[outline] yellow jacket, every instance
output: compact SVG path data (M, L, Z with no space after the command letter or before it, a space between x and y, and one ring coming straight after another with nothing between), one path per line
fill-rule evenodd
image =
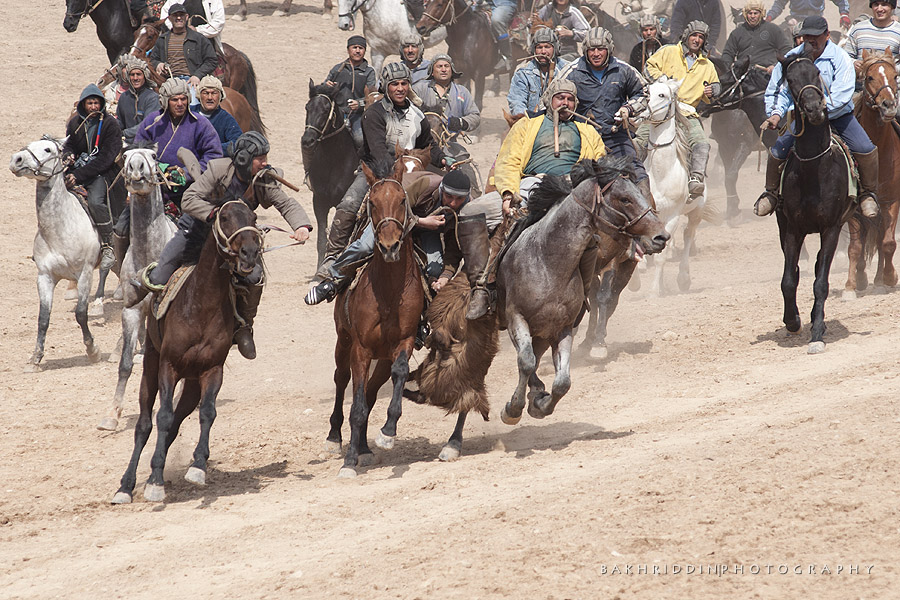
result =
M502 144L494 168L494 184L501 195L508 191L518 196L524 169L529 162L537 135L544 118L551 118L542 115L533 118L523 117L513 125ZM598 159L606 155L606 148L599 134L593 126L576 121L576 125L581 137L581 147L579 159Z
M701 54L689 70L684 55L684 48L680 42L662 47L646 61L646 71L654 81L664 75L671 79L683 80L678 92L678 97L681 102L696 107L703 98L704 82L711 84L719 81L717 73L713 64L705 55Z

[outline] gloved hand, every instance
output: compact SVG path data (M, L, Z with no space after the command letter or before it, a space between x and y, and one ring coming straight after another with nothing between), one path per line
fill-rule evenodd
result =
M839 20L840 27L846 30L851 27L851 20L848 13L842 13L840 17L840 22Z
M614 117L614 122L620 123L626 121L631 115L631 109L627 106L622 106L616 113Z
M454 158L450 156L445 156L444 161L443 161L445 166L449 168L450 166L451 168L453 164L457 162L458 161Z
M468 125L463 119L459 117L452 116L448 118L448 129L451 131L465 131Z

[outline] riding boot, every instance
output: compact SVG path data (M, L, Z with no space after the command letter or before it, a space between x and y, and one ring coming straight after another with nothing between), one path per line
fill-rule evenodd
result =
M353 242L328 266L323 268L325 275L320 283L312 287L303 300L308 305L318 304L324 301L331 302L348 285L353 281L359 267L370 259L374 251L375 243L373 228L369 225L358 239Z
M489 313L493 310L491 295L485 283L484 273L490 254L490 245L485 217L482 213L468 217L464 217L459 220L457 230L460 248L464 258L463 268L471 288L471 294L466 315L466 320L475 320Z
M642 195L648 200L650 204L653 211L656 211L656 206L654 197L653 197L649 182L649 177L646 177L637 182L637 186Z
M130 244L130 236L122 236L114 232L112 235L113 248L116 260L119 265L123 265L126 254Z
M511 58L512 54L511 47L511 43L508 34L506 34L497 40L497 49L501 59L494 66L494 71L503 72L512 72L512 62Z
M778 194L781 182L782 171L786 160L777 158L770 153L768 155L765 179L765 190L755 203L754 208L754 213L758 216L766 216L774 212L779 202Z
M701 142L694 145L691 149L691 161L690 176L688 184L690 196L689 202L695 200L704 194L705 186L704 182L710 149L710 144Z
M858 196L860 209L863 215L868 218L873 218L877 216L879 212L879 208L876 194L878 186L879 172L879 166L878 149L874 148L872 151L866 154L858 153L853 154L858 166L859 176L859 188Z
M351 212L341 209L336 209L328 234L326 247L325 258L322 265L316 273L316 277L320 279L329 279L331 275L329 268L334 262L336 258L345 248L356 224L357 216L355 212Z
M246 285L236 284L234 288L236 293L235 306L237 314L243 322L237 322L233 340L242 356L250 360L256 359L256 351L252 327L258 308L264 286L260 284L250 284Z

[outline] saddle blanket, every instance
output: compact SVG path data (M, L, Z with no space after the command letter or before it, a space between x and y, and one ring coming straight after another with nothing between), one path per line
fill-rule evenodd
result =
M157 296L154 300L151 309L155 318L159 320L163 318L172 302L183 287L196 265L190 265L181 267L171 276L162 293Z

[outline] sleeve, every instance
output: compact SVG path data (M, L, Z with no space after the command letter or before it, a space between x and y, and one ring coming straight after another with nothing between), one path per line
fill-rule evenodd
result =
M782 67L780 63L776 63L775 65L765 92L765 107L767 116L771 116L776 114L783 118L791 106L791 100L784 85L781 85L782 75Z
M854 65L852 60L838 48L837 53L839 58L835 62L835 71L830 93L826 97L826 103L829 113L834 113L852 101L852 99L855 89L856 77Z
M858 25L854 25L848 33L844 47L844 49L851 58L855 60L859 60L859 53L857 37L858 35Z
M783 11L787 3L787 0L775 0L771 8L766 15L766 20L771 21L778 17Z
M848 0L831 0L839 10L842 15L849 15L850 11L850 8Z
M726 41L722 54L722 59L726 67L730 69L740 51L738 43L738 35L741 28L737 28L731 33Z
M204 1L204 8L206 13L207 23L196 28L197 32L208 38L214 38L220 34L224 28L225 24L225 10L222 0Z
M632 49L629 58L629 63L636 69L640 70L644 67L641 63L643 46L642 42L638 42Z
M169 13L170 8L173 4L177 3L181 3L181 0L166 0L160 10L160 19L167 20ZM166 26L171 29L171 24L167 21Z
M624 104L630 108L632 116L639 114L646 109L649 101L646 82L636 69L623 65L628 71L625 91L627 98Z
M201 78L214 72L218 64L218 57L211 41L205 37L199 36L199 43L201 52L202 62L197 71L194 75Z
M72 172L78 183L85 183L105 173L115 166L115 160L121 151L122 147L122 133L117 120L107 113L103 118L101 134L100 147L97 155L84 166Z
M156 69L160 62L163 62L163 55L165 51L165 45L166 41L164 37L162 35L155 44L149 55L149 59L152 69Z
M223 157L222 146L218 135L211 123L205 117L199 116L195 152L202 168L205 172L210 160Z
M709 5L708 21L709 29L709 37L708 41L709 47L713 48L716 47L721 32L722 24L722 18L721 3L717 0L713 0Z
M186 189L183 195L181 206L183 213L188 214L205 223L210 213L219 205L208 200L214 197L220 175L216 174L217 169L206 169L205 165L203 174Z
M582 141L587 146L586 151L582 152L583 157L588 159L597 160L605 156L607 152L605 145L599 133L592 126L585 126L582 130Z
M528 81L523 68L514 72L507 97L508 106L512 115L523 114L526 112L526 103L528 96Z
M380 103L377 103L363 113L362 124L366 154L375 164L381 161L389 161L393 159L387 147L385 127L386 121Z
M673 39L677 40L681 38L681 34L686 26L687 24L687 17L685 4L685 0L678 0L675 4L670 22L670 34Z
M523 162L523 149L530 119L522 118L512 127L503 142L496 160L494 171L494 182L498 192L502 195L506 192L511 192L518 197L522 171L525 166Z
M341 67L342 67L343 63L341 63L331 68L331 69L326 77L325 81L328 82L328 81L332 82L336 81L336 77L339 72Z
M645 66L645 70L649 77L654 81L658 79L665 74L663 68L666 56L672 46L664 46L648 58Z
M787 54L792 49L792 41L783 32L780 27L775 26L771 27L773 38L773 45L778 53L783 56Z
M223 111L227 116L223 133L223 139L221 141L223 157L229 144L236 141L243 132L235 118L223 109Z
M427 119L423 117L420 127L421 131L414 144L416 149L423 149L430 146L431 150L431 160L433 165L439 168L442 167L442 162L445 156L439 145L433 142L433 138L430 125Z
M135 117L138 124L122 131L127 143L132 143L136 138L140 125L148 115L152 114L159 109L159 97L156 92L141 94L138 100L137 112Z
M366 85L369 89L374 91L377 87L377 77L375 71L372 67L368 67L366 74Z
M471 131L475 129L480 125L481 119L480 112L477 106L474 102L470 93L466 88L459 86L458 90L463 99L462 104L462 117L467 125L467 131Z
M140 122L140 119L136 119L136 124L129 128L125 128L125 118L123 114L123 104L121 96L117 105L116 112L116 118L122 131L126 143L132 143L137 130L137 126Z
M574 34L574 40L579 43L583 41L587 33L590 28L590 24L589 24L581 11L573 6L570 6L570 14L572 17L573 25L572 29Z

